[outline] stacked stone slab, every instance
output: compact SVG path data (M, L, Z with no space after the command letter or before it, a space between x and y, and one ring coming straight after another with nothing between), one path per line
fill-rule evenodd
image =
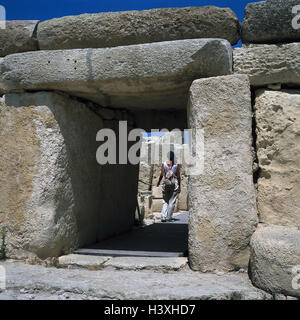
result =
M297 14L300 10L296 9L293 13L293 7L299 6L299 0L268 0L248 4L245 10L245 15L242 27L242 39L243 43L282 43L287 42L300 41L300 28L297 29L293 28L292 21L299 22L300 18L297 18Z
M48 20L43 22L27 20L13 21L6 21L5 29L0 28L0 38L2 45L0 49L0 57L15 53L30 51L88 48L103 48L145 43L201 38L213 38L226 39L232 44L236 44L240 38L240 24L232 9L207 6L205 7L167 8L140 11L110 12L69 16Z
M252 172L252 157L251 153L252 139L251 129L252 123L250 84L247 75L234 75L233 76L215 77L193 81L190 91L189 111L189 128L204 130L205 145L204 150L204 170L201 174L189 177L188 200L190 213L189 236L189 254L191 267L195 270L205 271L222 270L227 271L247 267L249 259L249 241L256 228L257 222L256 200Z
M101 143L96 141L97 131L105 127L117 130L89 109L87 105L60 94L48 92L9 94L4 96L5 104L1 107L0 131L0 230L5 227L7 234L7 257L22 258L34 255L43 258L60 255L80 246L88 245L119 232L129 230L133 224L136 201L137 176L138 172L137 166L116 166L110 165L100 166L96 160L96 152ZM115 128L119 124L115 120Z
M36 34L39 21L32 20L16 21L5 21L5 29L0 29L0 41L1 45L0 52L0 58L11 54L29 51L33 51L38 50L38 45L37 38Z
M289 43L287 44L253 44L240 48L234 49L234 72L240 74L247 74L249 77L251 85L257 87L272 84L300 85L300 43Z
M300 22L300 9L295 9L293 14L293 8L299 5L299 1L295 0L269 0L259 2L249 3L245 10L245 17L242 26L242 33L243 47L234 49L234 69L237 74L246 74L250 76L251 85L260 86L274 83L295 84L299 85L300 81L300 71L299 64L300 48L299 44L300 38L300 27L295 29L292 23L294 18Z
M101 49L86 49L39 51L6 56L0 63L0 93L17 92L24 90L56 90L63 91L71 95L81 97L104 106L123 108L152 109L154 105L158 108L185 108L188 89L193 80L199 78L220 75L232 74L232 50L230 44L227 40L213 39L194 39L192 40L184 40Z
M99 48L121 46L136 44L157 42L175 40L201 38L219 38L228 40L232 44L236 44L240 37L240 24L236 16L230 8L220 8L212 6L205 7L167 8L138 11L112 12L63 17L42 22L38 25L38 39L40 49L45 50L64 49L87 48Z
M257 201L260 221L262 225L254 234L251 241L251 251L250 276L255 285L274 294L283 294L299 297L299 291L292 288L292 279L297 277L297 270L293 276L291 271L299 265L300 253L298 249L300 236L296 229L300 227L300 191L299 184L300 162L300 142L299 138L300 130L300 89L300 66L299 62L300 52L300 39L299 16L300 10L299 1L289 0L268 0L263 2L249 3L245 11L245 17L242 27L242 33L243 47L234 50L234 72L249 75L255 98L254 106L256 125L256 149L259 169L257 175Z

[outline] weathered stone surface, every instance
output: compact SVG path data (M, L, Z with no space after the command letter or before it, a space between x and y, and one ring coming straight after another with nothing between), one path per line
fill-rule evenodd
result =
M300 91L289 90L277 91L273 91L261 89L256 91L255 113L256 119L257 147L257 153L260 170L258 182L258 208L260 216L260 220L265 223L300 227L300 187L299 183L300 179Z
M149 270L149 269L158 271L177 270L184 268L187 264L187 258L183 257L166 258L150 257L113 257L104 264L105 267L112 267L117 269L136 270Z
M300 41L300 29L297 30L292 27L292 20L295 18L295 21L299 22L300 18L296 19L296 13L291 12L293 7L300 4L298 0L271 0L267 1L255 2L248 4L245 10L245 15L242 27L242 38L243 42L260 43L277 43L291 41Z
M12 94L5 95L6 106L2 106L0 121L0 227L7 226L7 256L19 258L35 255L41 258L60 255L76 247L91 243L116 233L128 230L133 225L136 202L137 178L138 171L136 166L105 165L101 167L96 160L96 152L101 143L96 141L96 134L104 125L102 119L89 110L86 105L63 95L47 92ZM115 194L112 202L111 194Z
M108 261L111 258L107 256L96 256L84 255L74 254L70 254L68 255L62 256L58 258L58 266L61 267L66 267L71 268L69 267L85 268L90 270L94 270L101 269L104 267L104 263Z
M194 39L166 42L102 49L88 49L41 51L11 55L4 58L0 65L0 89L4 92L12 92L24 89L43 90L59 90L97 102L102 106L123 107L149 108L153 109L154 104L157 108L185 108L186 104L188 88L193 80L198 78L232 74L232 50L228 40L212 39Z
M151 190L152 178L152 166L145 162L141 161L140 160L139 169L139 179L138 190L140 191L144 191Z
M177 209L180 211L188 211L188 194L187 190L188 184L188 178L186 174L185 176L185 170L184 165L181 169L181 191L178 196Z
M242 75L232 75L234 76L217 77L194 81L190 89L189 114L189 127L204 130L204 171L202 175L189 177L188 201L190 214L189 221L189 254L191 267L195 270L207 271L216 270L221 270L225 271L247 266L249 258L249 246L250 238L255 230L257 223L257 217L255 193L253 182L251 145L252 145L251 125L252 119L249 77Z
M300 230L296 228L280 226L260 226L254 234L251 241L250 277L254 285L270 293L277 293L300 298L300 286L299 282L300 260Z
M70 299L76 294L75 298L84 299L100 299L135 300L139 299L148 300L181 300L185 299L195 300L199 299L204 300L219 300L223 299L234 300L254 300L272 299L271 295L253 286L248 278L247 274L225 274L221 276L213 274L205 274L186 270L166 273L149 270L139 272L122 270L107 270L107 269L95 271L72 269L68 270L64 269L58 269L51 267L46 268L38 265L26 265L22 263L13 263L5 262L3 264L6 269L7 277L7 289L5 292L7 299L11 296L15 299L22 299L22 294L20 294L20 288L31 290L37 295L37 300L40 295L46 298L50 296L53 299L58 299L63 292L70 294Z
M238 74L245 74L249 75L251 85L255 86L259 86L276 83L291 84L300 84L300 43L289 43L291 44L271 45L250 45L246 47L238 48L234 49L234 72Z
M18 53L28 51L33 51L38 50L36 35L36 31L39 21L33 20L16 20L12 21L6 21L6 29L0 29L0 41L1 45L0 50L0 58L10 54Z
M240 37L240 24L236 16L231 9L208 6L204 7L166 8L141 11L111 12L92 14L84 14L76 16L69 16L53 19L40 23L38 29L38 39L41 50L69 49L82 48L99 48L174 40L201 38L219 38L228 40L232 44L236 44Z

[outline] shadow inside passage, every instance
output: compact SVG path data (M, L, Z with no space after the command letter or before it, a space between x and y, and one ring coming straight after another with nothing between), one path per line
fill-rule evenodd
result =
M137 251L148 252L175 253L182 253L182 256L186 256L188 247L188 212L184 212L174 217L174 221L165 223L157 222L148 226L136 228L131 231L100 242L86 248L84 249L89 249L125 251L133 252Z

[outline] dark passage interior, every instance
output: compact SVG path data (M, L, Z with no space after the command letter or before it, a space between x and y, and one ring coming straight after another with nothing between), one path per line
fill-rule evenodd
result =
M187 256L188 224L188 211L175 216L173 222L169 223L164 223L158 222L148 226L135 228L131 231L100 242L86 248L76 250L75 253L81 254L116 256L138 256L161 257L176 257Z
M146 225L132 226L131 230L117 234L105 239L99 239L97 243L87 245L82 248L75 250L74 253L83 254L105 256L138 256L161 257L178 257L187 256L188 244L188 211L174 214L172 222L163 223L159 220L154 221L150 224ZM149 133L154 128L164 128L170 131L176 128L182 130L187 129L186 110L167 110L159 112L156 110L146 110L143 112L139 111L134 113L135 119L135 128L141 128ZM114 213L115 219L119 218ZM125 171L128 165L123 167ZM138 188L135 193L138 194Z

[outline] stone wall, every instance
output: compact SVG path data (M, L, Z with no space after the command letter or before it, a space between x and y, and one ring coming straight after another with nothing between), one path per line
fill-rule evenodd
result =
M254 285L271 293L289 295L299 297L299 293L293 285L297 272L296 267L300 265L299 237L300 217L300 190L299 186L300 158L299 141L300 127L300 74L299 70L300 42L300 29L293 27L292 21L297 19L296 13L293 7L299 5L299 1L291 0L269 0L247 4L245 11L245 17L242 27L242 33L243 47L234 49L234 73L248 74L252 87L252 91L255 131L254 135L257 163L254 175L257 188L257 200L260 226L251 239L250 277Z
M133 224L136 201L137 177L137 166L124 165L116 166L112 165L100 166L96 160L96 152L100 142L96 142L97 131L108 126L107 121L97 115L83 103L61 94L46 92L37 93L9 94L4 97L5 103L2 107L0 123L0 227L6 226L8 232L7 236L8 256L17 258L35 255L41 258L60 255L80 246L90 244L119 232L129 230ZM117 121L114 126L117 130Z
M240 24L232 10L214 7L174 8L114 13L85 14L44 21L10 21L0 35L3 44L0 53L0 94L5 96L0 100L0 224L8 227L8 254L12 257L35 255L42 257L55 256L130 228L133 224L138 180L138 166L119 165L99 167L94 159L98 144L95 140L96 132L103 127L117 131L118 120L127 120L130 128L140 127L146 130L163 128L184 130L188 122L191 128L205 130L205 161L204 172L197 176L183 177L183 187L178 202L178 210L186 210L187 193L190 212L189 231L190 266L195 270L207 271L220 270L227 271L246 267L250 260L249 274L254 285L270 292L300 296L291 287L294 263L300 265L299 241L300 213L299 164L300 52L300 29L294 28L292 22L295 17L292 8L300 3L295 0L269 0L247 4L242 28L242 47L234 49L233 58L231 46L240 39ZM152 167L142 158L140 177L150 184L157 183L160 163ZM159 199L151 205L160 211L161 203ZM153 194L159 198L160 189L152 187ZM189 98L188 115L185 110ZM274 272L282 276L271 277Z

